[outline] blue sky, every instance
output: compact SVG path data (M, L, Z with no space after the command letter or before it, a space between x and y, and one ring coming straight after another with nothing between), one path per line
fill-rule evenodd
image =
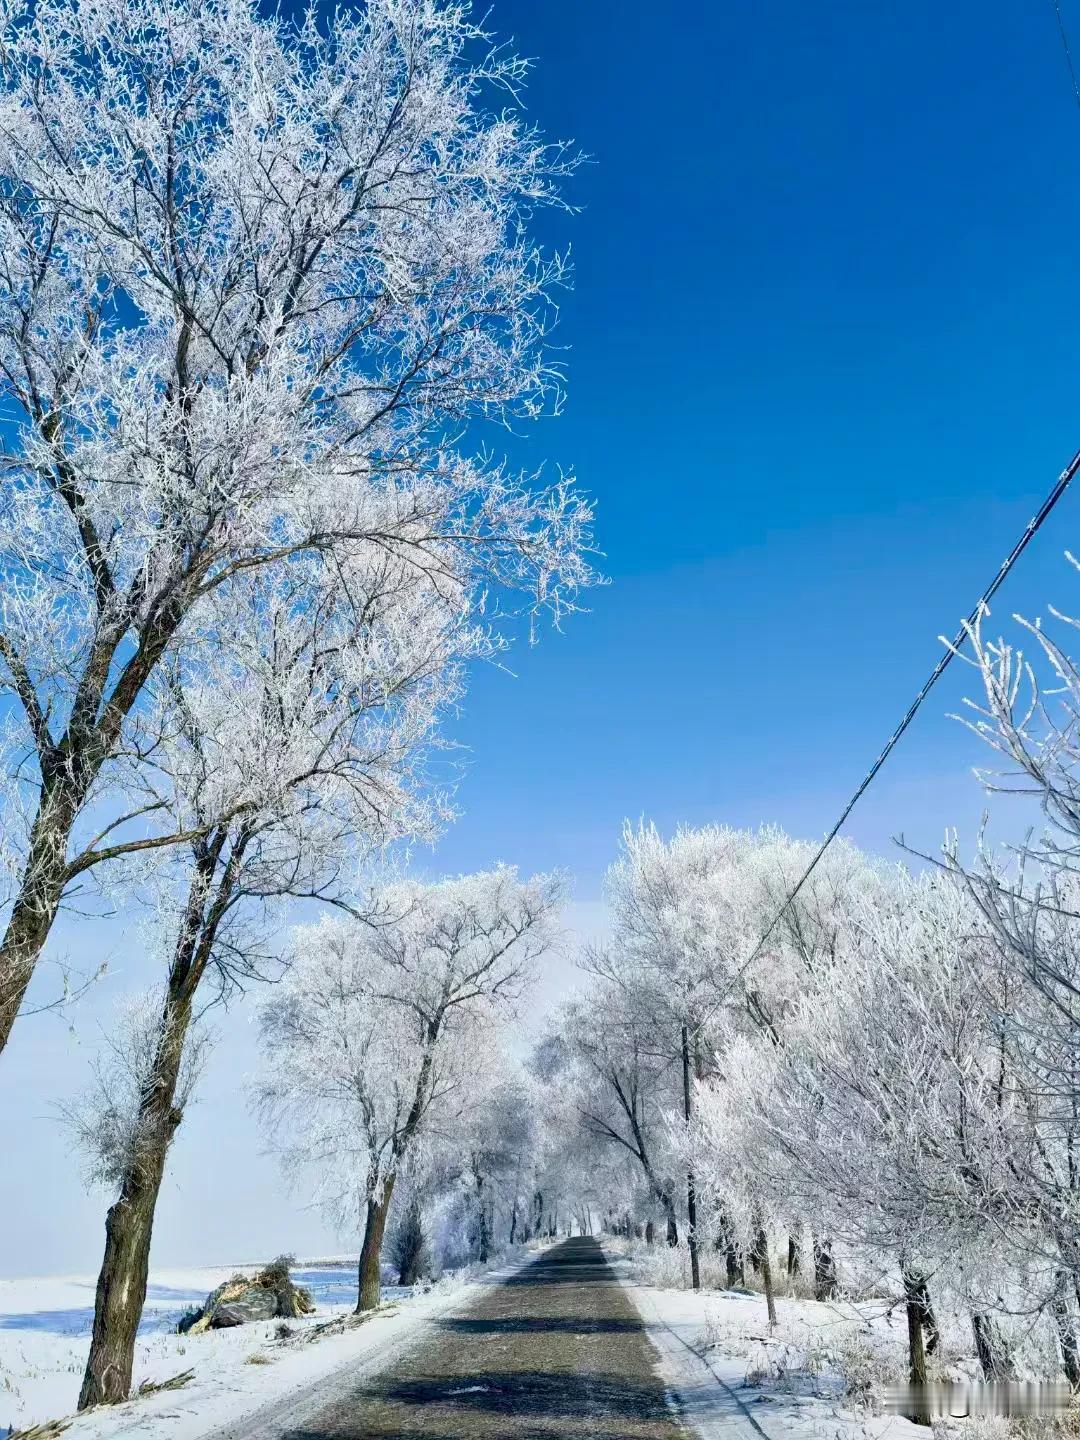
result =
M956 626L1080 440L1074 336L1080 287L1074 240L1080 226L1080 122L1050 2L808 6L795 0L752 0L671 10L630 0L561 4L500 0L490 23L539 62L526 96L530 114L550 136L571 136L594 157L570 189L583 213L541 217L547 241L573 247L577 287L564 298L560 331L570 381L564 414L510 445L515 460L572 465L595 500L610 586L591 596L591 612L510 657L516 677L491 669L475 676L453 735L469 748L458 822L423 866L450 872L510 860L527 869L565 867L577 877L577 926L602 924L596 903L623 817L751 825L774 820L807 837L826 830L938 655L937 635ZM57 939L79 960L109 953L115 975L78 1011L74 1038L52 1017L22 1020L0 1068L0 1210L10 1218L0 1242L0 1273L94 1269L100 1258L103 1199L77 1193L52 1105L81 1080L101 1016L122 989L144 982L124 934L106 925L67 927ZM336 1241L284 1196L244 1109L241 1082L255 1055L243 1008L222 1022L241 1043L223 1049L173 1152L155 1236L154 1262L225 1261L288 1246L308 1253ZM984 754L947 715L971 680L955 666L853 818L850 835L884 853L897 831L932 849L948 824L973 834L984 801L969 773ZM1061 557L1080 544L1080 491L1066 499L1001 596L994 615L1080 609L1080 583ZM224 1156L240 1202L222 1206L219 1173ZM1061 2L1080 47L1080 0ZM547 976L549 999L566 970Z
M598 529L612 583L565 632L513 657L518 679L483 674L473 683L458 733L473 749L459 823L441 846L438 861L452 868L484 864L494 850L527 865L565 864L579 876L579 894L594 895L623 815L747 824L773 819L811 836L825 830L935 660L939 633L952 632L1079 441L1073 332L1079 291L1074 238L1080 213L1080 122L1051 5L803 5L791 0L742 0L667 13L645 4L499 4L493 21L539 61L527 96L531 112L548 133L573 136L595 158L571 187L582 214L545 220L546 232L573 245L577 286L562 308L570 383L564 416L540 427L520 453L572 463L598 503ZM974 825L983 802L968 776L980 749L945 717L970 678L959 673L939 689L850 827L854 838L880 849L898 829L933 847L946 824ZM1061 552L1077 535L1080 492L1064 504L996 605L996 615L1080 602Z

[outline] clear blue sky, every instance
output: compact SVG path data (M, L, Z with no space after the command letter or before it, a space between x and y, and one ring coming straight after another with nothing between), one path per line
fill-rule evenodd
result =
M529 110L548 133L575 137L596 159L572 185L583 214L544 227L573 245L577 283L562 312L570 385L564 417L541 427L524 453L571 462L598 502L599 532L613 584L564 633L514 657L518 680L491 673L474 682L459 733L474 749L461 820L439 851L451 869L486 863L494 850L527 865L565 864L579 875L579 894L593 894L623 815L754 824L771 818L812 836L825 830L937 656L936 635L955 627L1080 439L1075 331L1080 285L1075 238L1080 218L1080 119L1050 1L806 5L795 0L735 0L721 5L559 4L502 0L492 20L538 62L528 94ZM933 847L946 823L974 824L983 800L967 777L980 749L944 717L963 689L961 675L940 689L852 824L852 835L877 849L899 828ZM1064 504L995 611L1080 603L1080 586L1060 557L1068 543L1080 549L1080 490ZM1080 46L1080 2L1063 0L1064 14Z
M674 823L779 821L803 836L823 833L937 656L937 634L954 628L1080 439L1075 321L1080 297L1080 121L1049 0L896 5L753 0L678 8L598 0L570 5L498 0L490 23L539 62L526 97L532 117L552 136L572 136L595 158L571 187L581 215L543 217L546 238L573 245L577 279L558 332L570 375L566 412L512 447L520 461L572 464L595 498L610 584L566 630L510 657L518 678L491 670L475 677L455 733L471 750L459 801L464 815L424 866L450 872L503 860L575 873L586 926L624 816ZM137 951L107 928L81 927L60 940L112 955L117 975L79 1012L77 1044L52 1017L22 1021L0 1069L1 1273L97 1267L104 1204L77 1194L51 1105L82 1078L97 1015L137 974ZM245 1114L241 1083L253 1046L225 1047L172 1155L155 1238L154 1262L215 1261L291 1246L303 1252L330 1242L315 1219L291 1208ZM982 752L946 715L964 689L959 671L935 695L853 820L851 835L878 850L899 830L931 849L948 823L972 832L984 802L969 774ZM1067 545L1080 550L1080 490L1065 502L1002 596L996 611L1080 608L1080 583L1061 559ZM1061 1L1080 48L1080 0ZM237 1190L221 1205L222 1157ZM223 1022L246 1037L243 1011Z

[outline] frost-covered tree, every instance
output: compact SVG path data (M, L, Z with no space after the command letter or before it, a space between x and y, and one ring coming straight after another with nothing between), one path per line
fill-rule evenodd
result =
M965 865L955 840L946 852L946 868L970 896L998 944L1007 969L1008 1003L1003 1008L1003 1064L1007 1064L1007 1086L1028 1117L1031 1144L1013 1162L1021 1184L1013 1202L1023 1231L1050 1272L1044 1282L1066 1372L1074 1387L1080 1387L1080 1348L1076 1338L1080 1280L1080 1179L1075 1160L1080 1138L1080 1014L1080 794L1078 790L1080 674L1068 640L1078 621L1052 608L1050 624L1014 617L1031 650L989 631L987 610L968 629L970 653L957 652L977 670L982 694L968 702L967 724L996 755L996 764L976 772L989 794L1019 795L1037 803L1044 821L1041 834L1033 834L1008 857L994 854L984 841L975 865Z
M197 838L161 811L132 810L114 790L118 754L147 749L148 683L178 647L197 658L215 632L216 600L258 572L289 574L300 607L365 605L373 596L351 581L385 563L388 590L413 571L451 608L477 613L488 590L523 590L527 609L561 614L587 580L588 509L563 482L545 488L471 456L460 440L471 420L534 416L559 395L543 339L563 263L543 257L527 238L527 219L574 163L563 148L547 146L502 103L524 69L505 49L491 49L461 6L428 0L380 0L321 19L313 9L297 22L244 0L149 0L135 9L116 0L38 0L5 8L0 35L0 382L8 425L0 525L0 685L5 690L3 835L11 884L0 954L0 1045L4 1046L65 893L93 868L138 849Z
M297 934L292 967L261 1009L261 1030L269 1063L255 1090L256 1104L281 1149L287 1169L297 1178L315 1173L314 1195L343 1219L364 1215L357 1310L371 1309L379 1303L379 1256L396 1179L424 1140L468 1104L470 1087L497 1049L490 1030L522 994L541 956L554 942L562 887L558 878L541 876L521 882L512 868L501 868L430 885L407 881L386 887L368 901L369 921L326 920Z
M110 1026L103 1033L101 1051L93 1060L91 1084L61 1111L85 1158L88 1184L121 1187L125 1175L143 1164L146 1151L156 1139L148 1133L143 1098L154 1088L154 1070L158 1054L163 997L158 988L124 997ZM174 1085L174 1103L182 1109L188 1103L197 1085L211 1038L206 1028L189 1039Z
M794 842L777 828L743 831L721 826L681 827L667 840L652 826L624 827L621 855L608 872L605 888L612 914L612 942L590 954L586 965L625 996L630 1009L639 1016L644 1036L637 1042L656 1054L670 1091L665 1108L677 1147L679 1131L690 1085L721 1064L726 1035L757 1027L778 1042L783 1013L807 972L833 949L843 900L866 865L849 847L839 846L773 928L747 979L740 969L779 912L797 873L804 867L813 847ZM712 1187L708 1187L715 1212L706 1229L722 1232L733 1280L739 1268L729 1214ZM687 1205L692 1272L697 1273L698 1208L693 1167L687 1173ZM757 1223L749 1238L768 1275L768 1251Z
M786 1018L782 1045L750 1034L730 1046L724 1075L698 1089L698 1127L709 1165L789 1213L807 1215L856 1255L876 1256L880 1270L901 1277L912 1339L912 1379L926 1380L923 1338L934 1339L928 1277L965 1297L987 1371L999 1378L1003 1360L988 1318L1002 1294L1003 1227L1011 1213L1015 1160L1025 1144L1027 1119L1003 1076L1000 957L966 896L946 878L896 872L854 908L848 940L807 985Z
M419 1190L411 1190L393 1228L391 1235L391 1255L398 1272L398 1283L403 1286L412 1286L417 1284L429 1270L431 1262L430 1250L424 1224L422 1196Z
M671 1040L667 1034L657 1036L642 996L599 976L591 986L559 1010L554 1023L566 1046L566 1061L557 1077L579 1125L596 1145L617 1148L639 1166L653 1203L662 1215L669 1245L678 1244L679 1199L674 1177L674 1158L664 1114L676 1103L676 1076L671 1064Z
M183 647L165 661L153 679L146 728L155 738L151 762L134 755L129 790L194 838L172 850L171 866L150 887L157 932L168 954L154 1049L131 1121L140 1143L114 1178L117 1198L109 1211L82 1406L125 1399L146 1286L154 1216L169 1147L183 1118L185 1050L195 1015L221 995L275 967L265 927L276 899L297 894L345 904L360 850L430 828L430 802L423 789L422 749L446 699L453 695L463 637L423 584L408 572L384 595L385 564L370 576L354 573L351 594L368 596L364 615L296 604L298 587L311 594L310 584L261 572L220 599L205 653L191 657Z
M472 1199L476 1259L485 1263L503 1240L512 1246L522 1235L532 1194L539 1142L538 1096L531 1076L507 1056L496 1067L494 1083L463 1112L460 1133L448 1135L450 1146L460 1146Z
M633 1052L632 1067L639 1070L645 1056L653 1066L657 1092L667 1099L669 1121L673 1118L684 1077L703 1074L708 1024L746 946L746 936L754 921L748 859L759 842L756 836L724 827L682 828L666 841L653 825L625 825L620 856L607 873L605 889L612 916L612 943L592 951L585 964L622 995L622 1030ZM656 1161L641 1162L663 1206L669 1243L675 1243L677 1229L669 1166L659 1189L654 1178ZM686 1175L688 1234L693 1274L698 1275L697 1205L693 1170ZM644 1133L620 1098L622 1086L613 1093L625 1112L640 1160L646 1151ZM631 1039L628 1028L634 1018L641 1031Z
M420 1156L414 1148L403 1176L408 1204L418 1203L430 1229L439 1231L434 1259L457 1265L471 1259L485 1264L495 1252L527 1238L542 1136L540 1096L532 1076L507 1048L512 1032L502 1025L487 1033L482 1062L472 1064L467 1090L453 1107L439 1107L426 1127ZM395 1244L401 1232L412 1233L406 1214L396 1208L403 1184L400 1179L395 1186L395 1213L390 1222Z

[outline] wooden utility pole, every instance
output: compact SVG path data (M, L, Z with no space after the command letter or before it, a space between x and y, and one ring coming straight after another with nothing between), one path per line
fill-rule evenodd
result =
M688 1241L691 1265L692 1287L696 1291L701 1289L697 1229L696 1189L693 1166L688 1164L687 1177ZM684 1023L681 1032L684 1100L684 1112L688 1137L691 1115L690 1057L688 1025Z

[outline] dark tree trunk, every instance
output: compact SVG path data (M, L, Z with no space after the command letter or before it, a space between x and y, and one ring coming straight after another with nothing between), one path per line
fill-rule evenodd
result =
M728 1288L745 1284L745 1279L742 1260L736 1241L735 1231L726 1212L721 1210L715 1240L715 1249L725 1253L726 1283Z
M45 753L40 754L41 782L37 810L29 838L26 862L0 948L0 1053L5 1047L68 884L92 864L85 855L81 864L68 858L72 831L101 768L115 751L123 724L183 618L186 605L178 588L139 636L137 646L110 688L111 668L128 626L101 627L88 651L65 734L59 742L48 738L48 719L43 717Z
M105 1252L98 1280L90 1350L79 1399L79 1408L126 1400L130 1386L136 1333L145 1300L153 1222L168 1150L182 1117L176 1094L196 990L210 960L220 924L231 901L248 836L237 837L209 906L212 882L228 838L223 831L200 846L180 932L172 956L153 1063L139 1103L139 1143L121 1179L120 1195L107 1214Z
M408 1114L398 1130L392 1148L393 1165L380 1190L373 1187L368 1191L364 1234L358 1268L358 1289L357 1314L377 1309L381 1298L380 1264L382 1247L398 1166L406 1153L431 1099L430 1088L436 1046L440 1035L445 1011L439 1011L426 1025L425 1048L414 1086L412 1102Z
M381 1195L378 1200L369 1195L365 1219L365 1227L358 1267L358 1298L355 1313L359 1314L373 1310L379 1306L381 1297L381 1284L380 1265L382 1246L393 1190L395 1177L391 1174L384 1183Z
M645 1243L651 1247L655 1239L655 1224L651 1217L646 1223L644 1233Z
M67 859L71 830L83 798L61 780L44 783L18 894L14 902L0 949L0 1053L5 1047L58 910L67 879Z
M744 1266L741 1254L733 1238L729 1238L725 1250L726 1277L728 1288L736 1286L745 1286L745 1275Z
M508 1242L511 1247L515 1244L516 1233L518 1217L518 1203L516 1195L512 1203L510 1221Z
M697 1218L696 1195L694 1175L692 1169L687 1171L687 1199L688 1215L687 1234L690 1259L692 1288L696 1291L701 1289L700 1268L697 1229Z
M927 1356L933 1356L940 1344L940 1335L926 1279L922 1276L914 1276L911 1281L917 1301L921 1308L923 1328L926 1343L925 1347Z
M473 1169L477 1203L477 1258L482 1263L487 1263L490 1251L490 1238L484 1181L483 1174L478 1170L474 1161Z
M831 1239L815 1237L813 1245L815 1286L815 1298L819 1301L827 1301L835 1298L838 1290L837 1270L832 1251Z
M1069 1383L1074 1391L1080 1389L1080 1349L1078 1345L1076 1331L1068 1302L1068 1276L1066 1270L1058 1270L1051 1300L1051 1311L1061 1352L1063 1368Z
M168 1149L183 1114L174 1103L185 1037L190 1022L190 1008L173 1012L167 999L152 1080L140 1099L141 1136L136 1153L122 1179L120 1196L107 1213L105 1253L98 1279L90 1350L77 1408L116 1403L127 1399L130 1389L136 1336L145 1301L153 1224Z
M769 1327L774 1328L777 1321L771 1264L767 1237L764 1227L759 1225L756 1235L754 1249L756 1253L763 1284L766 1302Z
M687 1234L691 1268L692 1289L698 1291L701 1287L698 1247L696 1187L694 1171L691 1165L687 1170ZM684 1117L688 1133L691 1119L690 1052L688 1026L683 1023L681 1032L684 1108Z
M972 1313L972 1327L977 1353L984 1378L990 1382L1006 1381L1013 1377L1011 1360L990 1315L985 1313ZM932 1353L931 1346L927 1345L927 1354Z
M669 1201L666 1207L665 1217L666 1229L666 1242L669 1247L677 1247L679 1241L677 1221L673 1205Z
M788 1239L787 1270L788 1276L794 1276L799 1273L801 1258L799 1238L796 1234L790 1233Z
M920 1276L905 1272L903 1277L905 1290L905 1304L908 1332L909 1354L909 1378L912 1391L912 1407L907 1417L917 1424L930 1425L931 1421L927 1396L927 1369L924 1336L924 1300L925 1280Z
M393 1257L398 1267L400 1286L413 1286L421 1279L426 1265L426 1241L424 1233L422 1212L418 1195L412 1194L394 1236Z

